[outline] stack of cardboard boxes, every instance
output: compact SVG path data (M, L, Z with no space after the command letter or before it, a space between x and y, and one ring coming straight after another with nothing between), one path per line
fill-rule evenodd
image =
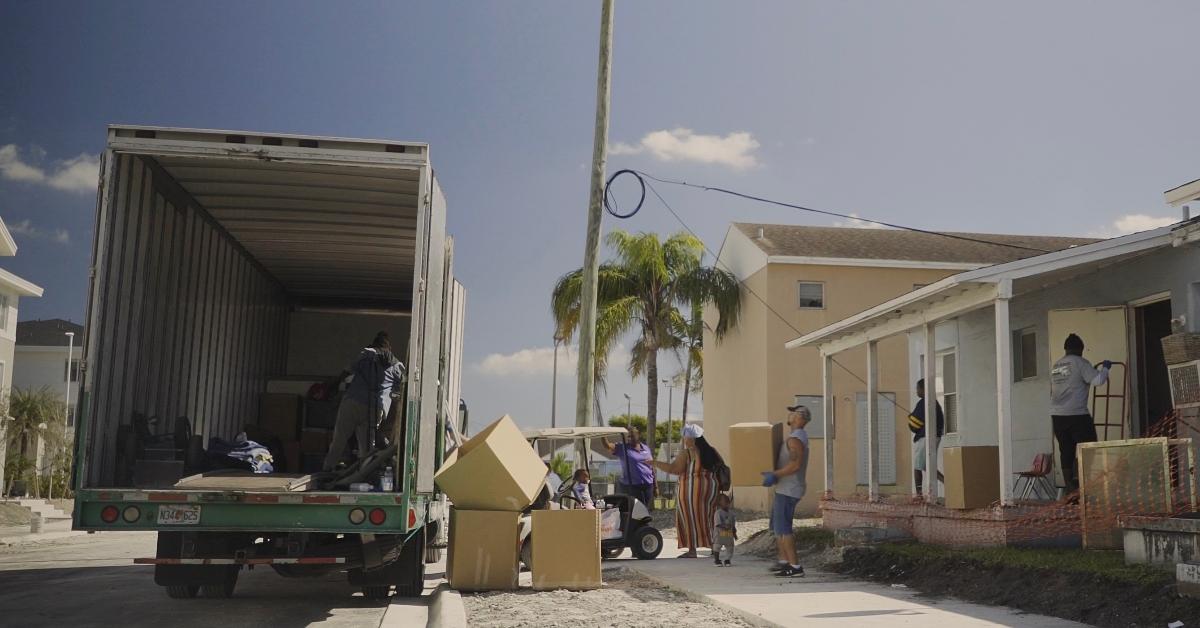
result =
M451 502L447 575L452 588L462 591L511 590L518 587L521 512L530 506L542 490L548 469L525 439L511 418L505 416L487 427L453 452L435 476L435 481ZM532 513L532 573L534 589L587 589L601 586L599 513L592 510L565 511L537 510Z
M284 463L278 470L291 473L312 472L319 471L330 444L332 430L322 425L314 426L307 420L306 401L301 395L286 393L264 393L261 398L258 423L255 430L248 429L247 433L250 438L268 445L277 439L282 449Z
M782 444L783 423L753 422L733 424L729 429L731 483L734 507L743 510L770 513L774 497L774 489L762 486L762 472L778 468L776 457Z

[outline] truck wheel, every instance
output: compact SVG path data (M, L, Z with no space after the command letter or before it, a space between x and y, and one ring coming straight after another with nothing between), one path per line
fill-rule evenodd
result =
M365 598L373 600L386 600L389 596L391 587L387 585L373 585L362 587L362 591Z
M239 571L237 566L232 566L226 572L224 576L223 582L216 584L207 584L201 586L202 595L206 598L228 598L232 596L237 583Z
M648 560L655 559L661 552L663 548L663 540L659 531L653 527L648 525L643 525L635 531L631 540L631 549L636 558L644 560Z
M196 597L200 588L198 585L171 585L164 587L168 596L173 599L191 599Z
M426 558L426 533L422 531L409 540L402 549L395 565L399 568L401 577L395 588L397 597L420 597L424 590L424 582Z

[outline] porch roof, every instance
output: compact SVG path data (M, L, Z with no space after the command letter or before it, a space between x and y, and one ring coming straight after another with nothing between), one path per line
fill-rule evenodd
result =
M830 355L923 325L954 317L989 305L997 299L1036 290L1128 260L1158 248L1200 240L1200 218L1185 222L1023 259L956 274L794 339L784 345L790 349L805 346L818 346L823 354Z

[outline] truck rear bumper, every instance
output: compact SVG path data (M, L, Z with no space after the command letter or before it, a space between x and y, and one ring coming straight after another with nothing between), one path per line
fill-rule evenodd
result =
M241 532L319 532L349 534L405 534L433 519L428 497L386 493L230 493L162 491L82 491L77 497L73 528L80 530L110 531Z

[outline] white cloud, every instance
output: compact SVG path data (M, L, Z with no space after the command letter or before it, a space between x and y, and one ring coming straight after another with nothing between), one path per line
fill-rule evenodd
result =
M834 222L833 226L847 228L874 229L880 229L887 228L882 225L858 218L857 213L850 213L851 218L841 221Z
M554 370L554 348L551 346L522 349L509 354L495 353L487 355L474 367L485 375L501 377L551 376ZM558 352L558 373L560 377L575 372L577 363L577 346L560 346ZM610 352L608 360L609 372L617 369L624 370L630 360L630 352L622 345L617 345Z
M1110 224L1092 231L1089 235L1093 237L1110 238L1153 229L1176 223L1180 219L1172 217L1153 216L1145 214L1127 214L1119 217Z
M618 142L610 146L611 155L632 155L648 153L660 161L689 161L727 166L739 170L750 168L759 164L753 152L761 146L750 132L732 132L725 136L698 134L687 128L678 128L670 130L661 130L648 133L635 144Z
M0 146L0 177L8 180L45 185L63 191L81 193L94 191L97 186L99 171L99 156L84 153L72 158L58 161L48 170L36 164L23 160L15 144ZM36 161L40 161L43 152L36 148L30 151Z
M26 219L10 224L6 225L10 233L24 237L48 240L60 244L70 244L70 235L68 230L64 229L54 229L50 231L45 230L35 225L31 220Z

